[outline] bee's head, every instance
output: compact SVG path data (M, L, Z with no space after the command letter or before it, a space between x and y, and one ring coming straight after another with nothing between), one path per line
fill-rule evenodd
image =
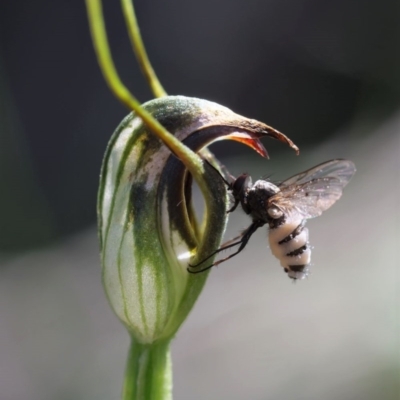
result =
M249 189L252 185L252 181L251 177L247 174L243 174L236 178L235 180L231 185L230 189L235 202L235 204L241 203L243 210L247 213L249 213L246 198L247 193Z
M252 182L251 177L247 174L243 174L236 178L235 180L231 185L232 193L235 198L242 196L246 191L246 190L252 186Z

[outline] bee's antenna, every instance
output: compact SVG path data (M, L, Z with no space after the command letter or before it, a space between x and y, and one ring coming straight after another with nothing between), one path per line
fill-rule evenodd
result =
M231 189L232 185L230 182L228 182L218 169L208 160L207 159L203 159L205 163L213 169L220 177L224 182L227 185L228 189ZM224 165L220 164L221 169L224 171L224 174L228 173L229 177L234 180L235 178L229 173L227 169Z

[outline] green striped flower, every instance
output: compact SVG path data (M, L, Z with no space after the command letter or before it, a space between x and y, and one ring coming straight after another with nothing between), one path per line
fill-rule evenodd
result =
M104 287L113 310L128 329L137 342L145 345L169 340L185 319L201 291L208 273L194 275L187 272L188 263L205 258L209 253L218 248L225 229L228 200L225 184L206 163L204 176L214 201L205 210L202 223L198 225L193 208L191 194L192 178L183 165L157 137L152 134L135 114L131 113L123 120L110 140L103 162L98 199L98 214ZM292 142L280 133L262 123L239 116L228 109L212 102L179 96L171 96L149 101L142 106L171 133L202 157L214 161L206 146L213 142L222 139L233 139L249 145L265 157L267 152L259 141L259 137L270 136L285 142L295 148Z

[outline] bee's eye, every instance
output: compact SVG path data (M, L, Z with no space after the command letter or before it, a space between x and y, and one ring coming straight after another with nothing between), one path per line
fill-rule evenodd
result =
M269 216L274 219L277 219L282 217L283 216L283 212L278 208L274 206L270 207L269 207L267 211Z

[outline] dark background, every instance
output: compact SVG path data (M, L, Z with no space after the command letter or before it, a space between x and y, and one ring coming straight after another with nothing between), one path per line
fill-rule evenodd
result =
M400 136L400 62L399 0L245 0L136 0L137 15L149 56L167 92L213 100L243 115L261 120L287 134L302 149L299 157L280 143L264 140L271 157L268 162L237 143L219 142L211 148L234 175L249 171L254 178L271 174L281 180L331 158L350 158L358 169L340 201L322 216L307 222L313 251L310 278L292 285L268 250L265 230L259 230L242 253L212 271L201 297L173 342L174 400L322 400L398 400L400 396L399 376L400 342L399 206ZM102 289L95 210L100 164L109 137L128 111L117 102L104 83L93 52L83 0L0 1L0 400L78 400L119 399L129 337L108 305ZM119 1L105 0L105 14L114 59L124 82L142 102L153 98L138 68L126 32ZM248 217L239 211L231 214L225 239L230 239L249 224ZM194 195L198 207L202 200Z
M167 92L209 99L224 105L243 115L261 120L284 132L302 148L323 141L362 115L367 121L363 135L367 135L397 108L399 101L399 57L398 0L367 1L337 1L303 0L237 1L137 0L135 4L143 36L156 71ZM114 129L127 112L110 93L103 80L96 62L89 35L84 1L2 1L0 7L0 185L3 189L0 199L0 249L8 254L47 244L95 223L95 206L99 169L106 144ZM118 1L104 1L107 26L115 62L123 79L141 101L150 100L152 96L137 67L127 35ZM223 144L213 148L219 156L226 151ZM241 151L241 147L233 145L229 147L229 154Z

